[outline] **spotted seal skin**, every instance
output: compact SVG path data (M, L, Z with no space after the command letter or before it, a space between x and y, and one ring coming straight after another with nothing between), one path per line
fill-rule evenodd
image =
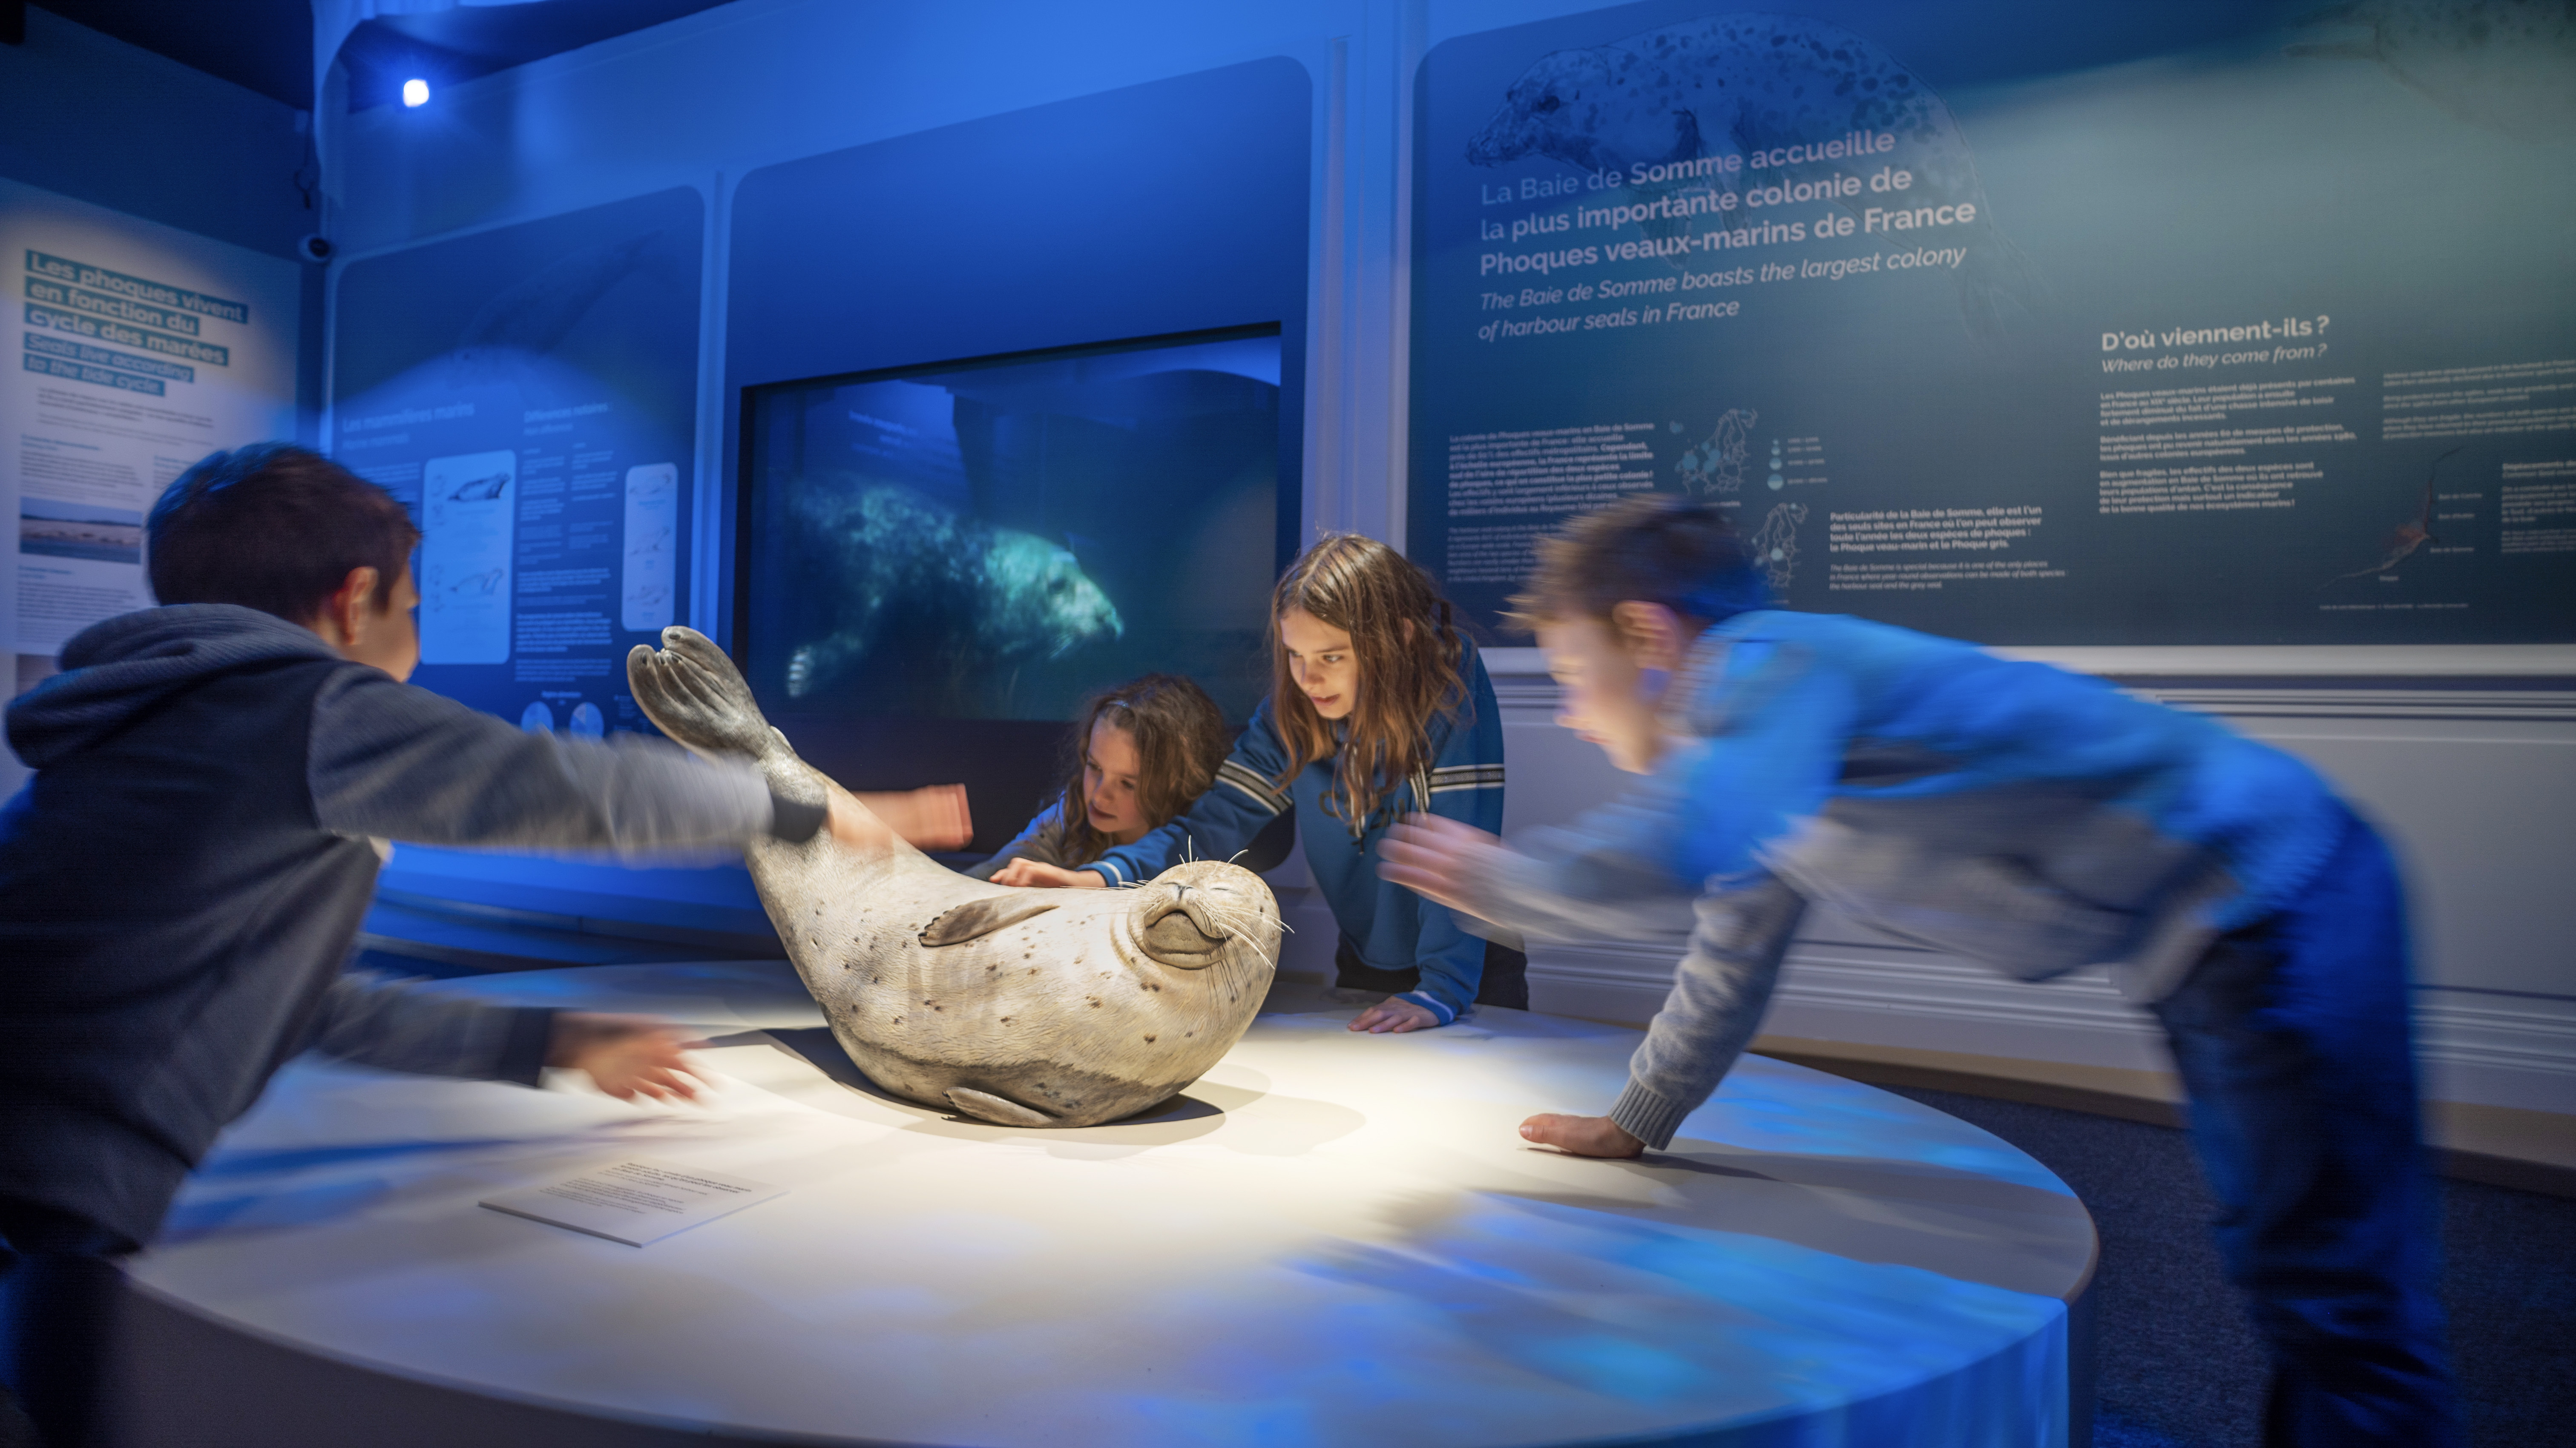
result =
M1629 36L1605 45L1544 54L1513 82L1496 114L1466 146L1470 164L1494 167L1533 153L1592 171L1630 174L1630 168L1834 140L1851 132L1890 132L1897 147L1862 159L1835 159L1740 171L1731 177L1622 185L1614 199L1635 202L1700 188L1728 190L1765 183L1817 181L1894 166L1913 173L1913 185L1899 193L1864 192L1828 203L1858 216L1865 210L1974 202L1978 220L1966 226L1858 237L1854 240L1967 246L1956 271L1964 322L1974 336L1995 337L2049 310L2046 288L2027 259L1996 226L1966 139L1946 102L1873 42L1830 22L1803 16L1739 12L1710 16ZM1690 231L1809 216L1814 205L1763 211L1739 207L1723 217L1657 218L1637 223L1644 235L1661 241ZM1690 253L1673 262L1753 261L1757 253Z
M900 1096L993 1123L1029 1127L1081 1127L1128 1117L1165 1101L1207 1071L1245 1032L1271 981L1281 930L1275 899L1259 876L1223 861L1184 862L1134 890L1009 889L964 878L898 841L874 851L855 851L822 834L800 845L763 838L745 852L763 904L837 1039L870 1080ZM679 626L663 630L663 649L637 646L627 663L636 702L672 738L704 756L752 759L781 796L820 803L828 792L862 813L865 808L804 762L766 721L733 663L702 634Z

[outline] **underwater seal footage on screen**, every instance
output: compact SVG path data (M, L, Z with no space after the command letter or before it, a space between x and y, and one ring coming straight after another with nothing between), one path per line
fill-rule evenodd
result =
M1131 890L1014 889L977 882L947 869L897 839L872 852L838 846L826 831L799 845L763 838L745 851L755 886L802 979L824 1011L834 1036L871 1081L900 1096L996 1124L1032 1127L1088 1126L1131 1116L1165 1101L1201 1076L1243 1035L1273 977L1282 929L1274 896L1259 875L1223 861L1186 862ZM752 759L782 797L818 802L828 792L865 811L799 756L766 720L735 665L702 633L672 626L660 650L638 645L627 659L635 701L668 736L702 755Z

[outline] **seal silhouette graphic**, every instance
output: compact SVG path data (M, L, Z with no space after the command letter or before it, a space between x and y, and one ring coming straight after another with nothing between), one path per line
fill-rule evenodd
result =
M1009 889L964 878L895 839L874 850L852 850L823 833L800 845L764 838L745 850L753 880L801 978L823 1009L835 1037L869 1079L895 1094L999 1125L1081 1127L1131 1116L1165 1101L1212 1067L1248 1028L1272 978L1281 929L1275 899L1257 874L1220 861L1184 862L1134 890ZM637 645L627 663L636 702L670 737L702 755L753 760L780 796L821 804L828 793L862 814L866 808L804 762L766 720L734 664L701 633L671 626L660 650Z

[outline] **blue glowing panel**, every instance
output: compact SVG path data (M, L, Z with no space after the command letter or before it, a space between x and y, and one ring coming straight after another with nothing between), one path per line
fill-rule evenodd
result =
M1278 539L1279 338L1271 333L1045 354L860 379L833 379L752 390L744 486L741 659L757 694L795 709L955 718L1064 719L1088 691L1151 671L1184 672L1203 684L1231 719L1247 719L1269 685L1264 629Z
M1091 95L753 170L732 198L725 349L728 391L951 361L1238 328L1277 328L1252 372L1225 360L1208 364L1207 392L1237 381L1272 387L1273 546L1291 544L1299 527L1313 82L1296 61L1273 58ZM863 408L878 441L922 438L921 449L904 457L867 453L889 480L959 504L979 458L949 459L943 439L977 447L974 419L959 433L955 399L934 379L909 397L887 388ZM1122 508L1104 501L1086 504L1089 522L994 520L1061 545L1068 530L1113 547L1182 482L1141 477ZM1096 399L1047 415L1041 398L1006 399L1023 417L1074 416ZM995 433L1003 467L1028 454L1034 440ZM1148 413L1214 404L1139 398ZM1134 391L1178 385L1135 378ZM1285 560L1275 556L1252 565L1266 573ZM739 407L728 411L729 430L746 421ZM1194 667L1179 657L1149 667ZM729 617L727 637L746 637Z
M702 200L685 188L354 262L339 280L331 452L405 501L425 531L416 563L424 662L414 681L504 717L590 732L651 729L626 695L622 659L628 648L687 616Z
M2537 643L2576 640L2576 279L2563 240L2575 226L2576 56L2538 8L2353 8L2180 5L1719 5L1661 0L1460 37L1426 57L1416 113L1409 548L1470 609L1490 619L1528 569L1532 541L1570 514L1640 490L1687 495L1731 511L1784 602L2004 645Z

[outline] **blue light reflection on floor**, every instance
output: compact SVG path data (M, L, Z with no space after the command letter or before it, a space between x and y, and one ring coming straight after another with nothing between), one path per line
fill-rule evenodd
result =
M1286 1268L1312 1280L1260 1294L1269 1308L1310 1315L1281 1336L1335 1347L1331 1356L1292 1362L1247 1361L1214 1353L1171 1364L1171 1391L1097 1402L1102 1418L1154 1428L1143 1437L1233 1445L1305 1445L1356 1441L1373 1417L1438 1399L1461 1438L1509 1441L1516 1419L1561 1414L1567 1386L1597 1400L1602 1438L1687 1430L1692 1424L1733 1421L1764 1442L1763 1420L1821 1413L1798 1443L2061 1443L2065 1379L2061 1302L1898 1266L1862 1263L1772 1240L1641 1220L1629 1214L1475 1193L1390 1242L1346 1242ZM1420 1357L1426 1339L1447 1344L1436 1364Z
M1745 1148L1916 1161L2072 1197L2071 1189L2032 1158L1987 1133L1876 1088L1806 1071L1794 1102L1764 1089L1764 1075L1800 1069L1750 1057L1717 1097L1685 1121L1685 1135L1712 1136Z

